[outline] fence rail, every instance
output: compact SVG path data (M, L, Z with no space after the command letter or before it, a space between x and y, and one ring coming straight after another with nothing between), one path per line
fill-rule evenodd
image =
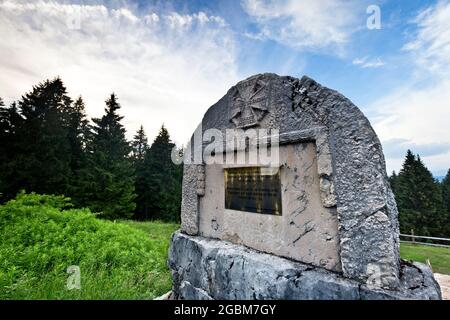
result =
M411 241L405 240L400 240L400 242L405 243L419 244L424 245L440 247L445 247L450 248L450 239L448 238L437 237L425 236L420 236L412 234L411 235L405 234L400 234L400 237L404 237L412 239ZM445 244L432 243L426 242L417 241L414 239L423 239L439 241L445 241L449 242L449 245Z

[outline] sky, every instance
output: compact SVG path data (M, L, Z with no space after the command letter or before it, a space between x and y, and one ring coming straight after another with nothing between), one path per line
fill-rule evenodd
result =
M381 1L369 0L220 0L176 1L108 0L100 1L0 0L0 96L8 103L17 100L39 82L57 76L61 77L73 98L82 95L90 118L103 115L104 101L112 92L116 93L122 106L121 112L130 139L142 123L151 141L163 123L176 143L184 144L200 122L206 110L223 96L232 85L254 74L268 72L297 77L308 75L323 85L339 91L355 103L367 116L382 142L388 172L400 170L407 148L418 154L436 177L445 175L450 166L450 1L400 0Z

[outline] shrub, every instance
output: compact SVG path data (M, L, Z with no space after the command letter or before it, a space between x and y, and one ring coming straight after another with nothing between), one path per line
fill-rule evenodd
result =
M70 200L64 197L21 193L13 200L0 207L0 299L70 299L74 298L93 299L149 299L170 290L170 278L167 271L166 262L167 245L161 246L156 239L152 239L144 232L123 224L98 219L87 209L71 209ZM68 275L66 271L70 265L79 265L81 272L81 289L68 290L66 286Z

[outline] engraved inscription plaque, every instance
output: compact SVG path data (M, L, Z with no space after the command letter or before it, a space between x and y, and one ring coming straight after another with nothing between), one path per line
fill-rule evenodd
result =
M240 168L228 168L224 169L225 179L225 208L227 209L250 212L265 214L282 215L281 196L281 185L279 168L251 167L242 167Z

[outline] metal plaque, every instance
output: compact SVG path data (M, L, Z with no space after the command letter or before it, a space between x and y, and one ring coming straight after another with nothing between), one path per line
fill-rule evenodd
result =
M239 168L228 168L224 169L225 179L225 208L227 209L250 212L265 214L282 215L280 171L279 168L253 167L243 167Z

